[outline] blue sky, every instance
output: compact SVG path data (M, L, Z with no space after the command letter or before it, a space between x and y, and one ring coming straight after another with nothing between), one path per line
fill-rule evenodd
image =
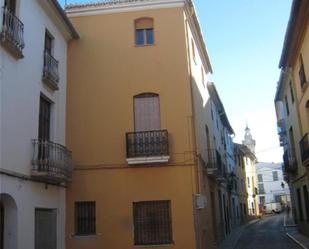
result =
M243 139L245 124L248 123L257 144L256 150L259 161L277 162L282 161L282 153L278 142L274 104L274 97L279 76L278 66L291 5L291 0L194 0L195 5L214 72L208 79L215 82L231 124L236 134L234 141L239 142ZM67 0L68 4L79 0ZM59 0L62 5L64 0Z
M243 138L245 126L247 122L257 143L256 151L258 159L262 161L277 162L282 161L282 152L280 148L277 135L276 120L274 104L274 97L279 76L278 66L291 6L291 0L196 0L195 4L212 64L214 73L210 76L210 80L215 82L224 105L231 124L236 132L235 142L240 142Z

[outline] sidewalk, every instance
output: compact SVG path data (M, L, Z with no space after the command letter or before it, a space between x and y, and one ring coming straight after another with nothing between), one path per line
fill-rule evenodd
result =
M233 230L218 246L217 249L234 249L244 230L250 225L259 221L259 219L255 219L250 221L245 224L241 225Z
M286 235L293 241L301 247L299 248L308 249L309 249L309 237L306 236L298 232L296 224L294 222L292 215L285 215L284 222L284 228L286 232Z

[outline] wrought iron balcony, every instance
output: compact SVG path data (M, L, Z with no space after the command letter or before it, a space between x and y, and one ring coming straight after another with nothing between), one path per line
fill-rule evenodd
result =
M286 173L293 173L297 171L297 161L295 155L295 150L291 148L289 148L284 151L283 158L284 163L283 167Z
M166 130L158 130L154 131L150 131L134 132L126 133L126 144L127 162L130 164L134 164L157 163L164 163L168 162L169 158L168 132L167 130Z
M62 183L70 180L73 168L72 165L72 153L65 146L58 144L46 140L42 140L32 140L33 145L32 174L33 177L38 178L45 181L52 182Z
M309 166L309 144L308 133L306 133L301 140L300 143L301 157L302 161L305 166Z
M0 35L0 40L3 47L4 47L10 52L17 58L23 58L23 54L22 51L25 45L23 36L24 32L24 26L22 22L17 18L11 10L6 7L3 7L2 10L3 13L2 18L2 27Z
M45 51L44 54L44 58L43 77L43 82L50 86L53 90L57 90L58 88L59 77L58 66L59 63L58 62L49 52Z
M219 152L215 149L208 149L206 153L207 154L206 167L206 171L208 175L214 177L217 181L221 182L225 182L227 177L226 170L226 164L223 162L222 157Z

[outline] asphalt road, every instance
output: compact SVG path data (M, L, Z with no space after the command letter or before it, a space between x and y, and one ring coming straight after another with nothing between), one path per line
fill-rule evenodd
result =
M286 232L283 226L284 213L277 215L273 215L266 217L264 217L259 221L251 225L249 225L243 233L236 245L235 249L301 249L298 245L286 236Z

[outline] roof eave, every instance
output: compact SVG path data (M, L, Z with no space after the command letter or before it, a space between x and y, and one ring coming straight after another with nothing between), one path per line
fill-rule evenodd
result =
M73 39L79 39L80 37L78 33L67 16L65 12L58 2L57 0L48 0L55 8L56 10L59 14L62 21L65 25L70 34Z

